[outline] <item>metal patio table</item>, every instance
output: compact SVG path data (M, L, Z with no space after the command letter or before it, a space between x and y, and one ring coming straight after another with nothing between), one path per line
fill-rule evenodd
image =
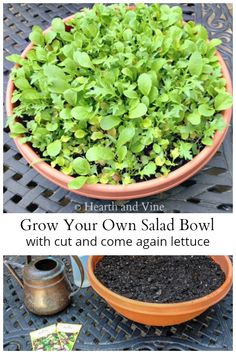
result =
M18 151L13 141L9 136L9 130L4 128L4 212L8 213L15 212L33 212L37 213L44 212L78 212L82 213L91 211L90 202L98 208L92 208L94 212L107 211L112 202L106 201L101 201L84 197L62 189L47 180L30 167ZM148 205L162 205L162 212L201 212L205 213L214 212L232 212L232 131L231 128L222 146L213 159L196 175L179 186L160 194L142 199L125 202L115 202L115 206L111 211L121 212L124 205L137 206L133 211L144 212L146 206L148 212L154 212ZM51 20L55 17L66 17L78 11L82 8L92 6L92 4L15 4L4 4L4 56L14 53L21 53L28 43L28 38L32 25L39 25L44 29L48 27ZM231 5L221 4L180 4L183 9L185 21L193 20L204 25L207 29L211 38L216 37L222 39L222 45L218 48L227 63L229 69L232 70L232 12ZM5 89L12 64L5 60L4 81Z
M75 345L74 350L143 350L202 350L206 351L217 350L227 351L232 349L232 293L230 293L220 302L195 319L179 325L164 327L147 326L133 322L120 315L111 308L90 288L83 289L73 298L73 302L65 311L53 316L36 316L29 312L22 303L23 292L17 282L11 277L6 269L4 271L4 351L10 351L31 350L30 332L58 322L82 324L82 328ZM60 256L68 267L68 277L71 278L71 270L68 257ZM9 256L8 259L19 262L24 262L24 257Z

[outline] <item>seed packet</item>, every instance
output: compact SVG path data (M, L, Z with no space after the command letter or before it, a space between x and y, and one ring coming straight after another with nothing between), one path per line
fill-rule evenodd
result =
M56 325L51 325L32 332L30 334L32 345L34 351L56 351L61 350L61 345L58 334Z
M57 326L57 330L61 346L61 350L67 351L71 351L72 350L77 339L79 333L81 329L82 325L78 324L60 323L58 323Z

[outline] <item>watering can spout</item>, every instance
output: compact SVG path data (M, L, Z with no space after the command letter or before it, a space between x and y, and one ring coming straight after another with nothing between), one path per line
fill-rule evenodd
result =
M16 280L23 290L24 288L24 284L23 280L18 274L13 267L13 266L17 268L23 269L24 267L23 265L19 263L6 260L4 260L4 263L7 268L11 274ZM33 257L29 256L26 256L27 265L28 263L29 265Z
M11 274L16 280L21 287L22 288L24 289L24 285L23 281L15 270L12 265L16 266L15 267L23 269L23 265L19 264L15 262L11 262L6 260L4 260L4 264L7 268Z

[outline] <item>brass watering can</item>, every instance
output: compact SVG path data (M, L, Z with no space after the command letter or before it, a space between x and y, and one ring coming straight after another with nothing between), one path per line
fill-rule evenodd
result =
M33 313L39 315L53 315L65 309L69 304L73 295L79 291L82 286L84 279L84 270L81 262L78 256L72 256L76 263L81 273L81 283L79 288L73 292L72 287L66 275L64 262L54 257L43 257L32 260L31 256L27 256L27 265L22 265L17 263L4 260L5 265L23 289L24 293L24 305ZM22 269L22 280L19 276L13 267L20 268Z

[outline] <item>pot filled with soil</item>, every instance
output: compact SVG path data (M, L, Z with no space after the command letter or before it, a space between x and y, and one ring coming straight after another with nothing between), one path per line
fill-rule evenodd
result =
M187 321L196 317L213 305L220 301L230 290L232 283L232 265L229 257L225 256L90 256L88 263L88 275L89 281L94 290L113 308L121 314L131 320L148 325L164 326L178 324Z
M226 134L231 119L232 87L230 76L224 60L215 48L221 43L219 39L208 40L208 34L204 27L193 22L184 23L181 8L177 6L137 4L135 8L114 5L108 6L97 4L90 10L86 10L63 20L57 18L52 21L52 26L44 32L36 25L29 37L32 42L21 55L11 55L7 58L17 64L11 72L6 99L9 128L18 148L27 161L41 174L58 185L79 194L101 199L127 199L138 198L162 192L181 183L199 171L213 156L220 146Z

